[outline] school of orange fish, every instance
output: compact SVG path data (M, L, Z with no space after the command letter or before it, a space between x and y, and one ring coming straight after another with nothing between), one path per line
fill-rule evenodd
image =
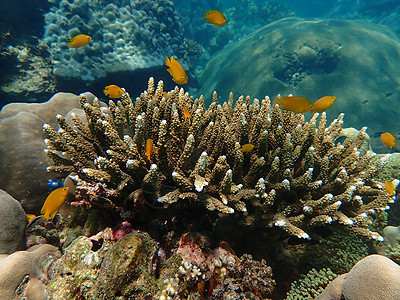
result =
M320 113L327 110L333 106L336 96L325 96L313 103L308 98L290 95L288 96L278 95L275 100L274 103L279 105L280 109L288 110L297 113L316 112ZM46 199L41 211L42 217L47 220L54 217L58 210L67 199L68 187L62 187L53 191ZM182 85L188 83L188 76L179 62L172 56L170 58L166 57L165 64L168 68L167 70L175 83ZM212 9L206 12L204 17L207 22L217 27L227 24L227 20L221 11ZM84 34L80 34L71 38L68 44L70 47L77 48L87 45L92 38L88 35ZM104 94L110 98L117 99L121 97L124 92L119 86L113 84L104 87ZM390 148L395 147L395 138L390 132L385 132L380 135L381 140L384 145ZM146 140L145 155L149 162L152 163L151 157L154 151L152 138ZM393 181L385 181L385 189L393 196L395 192L395 187ZM246 144L241 146L240 151L244 153L250 152L255 146L251 144ZM191 115L189 111L183 107L185 120L190 123ZM35 218L35 215L27 214L28 220ZM169 94L165 92L165 99Z

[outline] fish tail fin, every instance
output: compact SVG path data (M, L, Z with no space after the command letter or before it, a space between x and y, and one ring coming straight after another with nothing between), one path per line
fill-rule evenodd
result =
M279 94L275 99L273 103L276 104L280 105L284 105L284 103L281 97L280 96Z
M68 46L71 47L73 47L73 42L71 40L69 43L68 41Z
M50 213L50 218L53 219L58 211L57 209L56 211L51 214Z
M49 214L47 211L45 214L40 217L44 218L47 222L49 219Z
M169 67L171 66L172 55L171 57L171 61L167 56L165 60L165 65Z

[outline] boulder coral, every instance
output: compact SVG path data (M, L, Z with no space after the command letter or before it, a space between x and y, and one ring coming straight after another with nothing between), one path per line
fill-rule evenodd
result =
M123 0L113 1L104 7L101 1L94 0L84 1L80 0L68 1L64 0L55 5L45 16L45 31L43 41L50 45L51 58L55 75L66 78L78 78L87 81L103 78L109 73L124 71L131 71L162 66L166 56L182 54L183 34L183 29L175 12L173 2L169 0L155 1L141 0L137 1ZM68 40L78 34L87 34L93 38L87 46L75 49L68 49Z
M400 43L398 37L386 27L364 21L330 20L288 18L276 21L260 29L236 43L227 46L209 61L202 76L200 94L210 97L214 91L218 91L222 99L227 99L229 92L233 92L235 97L241 94L262 98L267 92L272 98L279 94L286 95L291 94L306 97L313 102L326 95L336 95L336 101L328 113L333 117L342 112L346 114L346 124L359 129L366 124L375 132L382 131L397 132L398 108L400 73L397 67L400 63ZM371 143L380 144L374 138Z
M400 266L384 256L378 255L369 255L357 263L350 271L351 272L339 276L335 279L326 287L325 291L316 298L316 300L335 300L346 299L350 300L365 299L375 300L382 299L391 300L400 299Z

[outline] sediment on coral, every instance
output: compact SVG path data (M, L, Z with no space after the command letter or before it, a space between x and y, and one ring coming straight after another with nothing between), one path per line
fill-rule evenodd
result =
M361 129L356 139L347 139L342 143L335 143L343 124L343 113L327 126L326 113L316 114L307 122L303 115L281 110L277 105L273 105L268 97L261 100L240 96L234 105L233 95L222 105L218 104L215 91L210 107L206 108L203 97L195 99L179 87L164 93L162 80L156 85L151 77L147 89L134 102L126 91L118 102L110 101L108 109L100 108L98 99L89 104L84 95L80 95L80 104L86 115L87 123L72 114L75 126L69 126L62 115L57 116L60 129L56 130L46 123L43 128L48 137L45 152L55 163L47 169L51 172L76 172L71 177L76 183L77 203L89 207L98 207L114 212L129 211L135 197L140 194L152 207L161 204L166 207L198 206L225 214L236 214L241 216L241 223L246 226L277 227L291 236L307 239L313 227L328 225L340 226L344 229L370 239L383 240L379 234L368 229L375 212L385 210L393 200L379 182L373 181L372 176L388 161L387 156L370 165L371 153L361 155L358 149L364 141L366 128ZM241 152L240 147L248 143L254 144L254 149L249 152ZM148 139L153 139L153 150L149 155L146 146ZM189 119L184 112L184 108L192 114Z

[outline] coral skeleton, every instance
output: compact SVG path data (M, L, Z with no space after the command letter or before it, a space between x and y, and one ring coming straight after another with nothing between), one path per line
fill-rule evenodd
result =
M116 210L125 205L139 189L148 203L154 206L177 207L199 205L223 215L238 214L243 225L269 228L276 227L295 237L308 239L312 228L316 226L338 226L369 239L384 240L379 234L368 229L375 212L386 210L393 199L372 176L388 162L388 156L371 165L372 152L362 156L358 150L366 137L366 128L361 129L356 139L347 139L342 143L334 142L341 132L344 114L340 114L329 126L325 113L316 113L306 122L304 115L282 110L267 97L261 100L240 96L235 103L231 92L227 102L219 105L214 91L211 105L206 109L203 96L195 99L179 87L164 94L162 80L155 85L154 79L150 77L147 90L133 101L126 90L118 102L110 101L107 110L101 109L97 98L90 105L84 95L80 95L80 103L87 120L81 120L76 114L72 115L74 126L69 125L62 115L57 115L59 131L46 124L43 128L47 135L45 153L55 162L47 169L52 172L72 172L77 185L76 191L78 199L92 206ZM255 146L250 152L241 152L241 146L249 143ZM154 147L149 155L146 149L147 139L152 139ZM184 113L184 107L191 113L190 120Z

